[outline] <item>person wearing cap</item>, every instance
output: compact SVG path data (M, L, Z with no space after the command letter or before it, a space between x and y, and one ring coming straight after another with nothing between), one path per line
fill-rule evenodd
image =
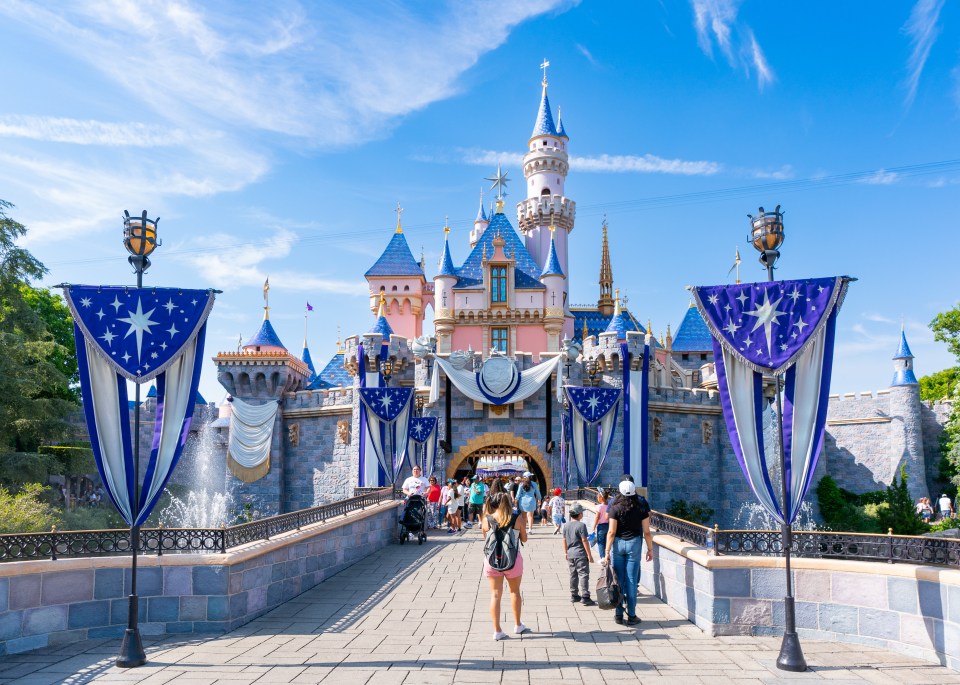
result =
M469 512L470 520L467 525L471 527L474 522L478 522L482 512L487 490L485 484L481 482L478 476L474 475L469 490Z
M590 547L586 525L582 522L583 508L579 503L574 503L570 508L569 512L571 520L564 524L562 529L564 554L568 564L570 577L571 601L575 603L580 602L585 606L592 606L596 603L590 598L589 583L589 564L594 562Z
M531 479L533 474L528 471L523 474L523 480L516 492L516 501L521 514L522 525L526 526L528 535L532 533L533 521L533 516L538 507L542 497L537 483Z
M939 499L938 502L939 511L941 520L945 520L954 516L954 509L950 497L944 492Z
M612 564L624 597L626 607L622 604L617 606L615 612L615 622L619 624L636 625L641 621L636 615L636 607L641 561L642 541L647 541L646 561L652 561L652 537L650 531L650 507L645 499L637 495L636 486L632 481L624 480L618 485L620 495L608 509L609 526L605 556L601 563Z
M550 501L550 508L552 515L552 520L555 527L554 535L559 534L562 526L565 521L566 503L563 497L561 488L555 488L553 492L553 496Z

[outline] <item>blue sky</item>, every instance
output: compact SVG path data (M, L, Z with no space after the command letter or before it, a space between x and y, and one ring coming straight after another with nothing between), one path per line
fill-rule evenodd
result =
M522 192L519 162L536 115L543 58L548 58L551 102L562 107L573 159L565 191L578 205L570 272L573 303L596 302L602 216L609 220L614 278L636 316L651 319L656 333L679 324L689 301L684 285L723 283L739 246L744 280L765 278L747 241L746 213L783 204L787 235L778 275L785 278L847 274L858 277L841 312L833 387L838 393L882 388L888 383L902 319L921 375L946 367L952 360L925 327L934 315L958 301L956 222L960 184L960 5L943 1L776 3L728 0L605 2L601 1L290 3L63 2L52 5L0 0L3 98L0 107L0 197L16 204L13 215L29 227L28 247L51 269L46 283L132 283L120 239L122 210L159 216L162 245L145 280L148 284L223 288L209 326L207 350L233 349L260 326L263 278L271 276L271 319L288 348L300 350L305 300L314 305L308 339L315 361L334 353L338 322L346 336L371 326L363 274L390 239L399 200L407 238L418 257L422 246L431 276L442 244L444 216L450 217L453 260L462 262L483 179L501 161L512 179L508 209ZM200 389L211 400L224 395L208 363Z

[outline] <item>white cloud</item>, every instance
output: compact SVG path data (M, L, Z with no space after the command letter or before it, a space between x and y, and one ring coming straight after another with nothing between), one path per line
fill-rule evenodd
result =
M867 320L873 322L889 324L893 324L896 322L890 318L877 313L866 312L861 314L862 317Z
M896 172L888 172L884 169L880 169L875 172L860 179L860 183L871 185L890 185L898 181L900 177Z
M912 9L910 17L902 29L908 36L912 45L911 53L907 63L908 74L905 83L907 93L904 101L908 107L913 103L921 76L932 47L938 37L940 30L938 24L939 16L944 5L944 0L918 0Z
M774 81L774 73L759 43L750 27L737 21L740 0L691 0L698 44L703 52L712 58L715 44L725 56L729 64L734 67L742 66L748 75L752 72L756 74L758 86L761 91L768 84Z
M611 155L604 154L596 156L569 156L570 168L577 171L603 173L656 173L678 175L713 175L723 168L720 163L711 161L696 161L676 159L666 159L651 154L641 155ZM495 166L499 163L518 166L522 164L523 155L519 153L474 149L462 150L462 159L464 163L481 166ZM430 161L429 157L420 157L420 161Z
M107 122L55 117L8 115L0 117L0 136L20 138L49 142L89 145L145 147L175 146L184 145L198 138L215 135L198 136L179 129L134 122Z
M599 62L587 48L583 45L579 43L576 43L575 46L578 51L583 55L592 66L596 67L600 66Z
M758 179L787 180L793 178L795 174L792 165L787 164L782 166L778 169L770 170L754 170L748 173L753 177Z

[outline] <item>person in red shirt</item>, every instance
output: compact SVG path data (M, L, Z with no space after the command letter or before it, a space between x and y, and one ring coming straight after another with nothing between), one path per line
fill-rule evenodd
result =
M429 479L429 485L426 493L428 518L427 523L428 527L433 528L439 528L439 520L438 516L439 510L439 504L441 493L441 489L437 482L436 477L431 476Z

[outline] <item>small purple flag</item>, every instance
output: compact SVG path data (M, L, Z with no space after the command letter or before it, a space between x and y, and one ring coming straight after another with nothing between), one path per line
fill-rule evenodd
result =
M309 311L313 311L314 308L310 304L309 302L306 302L306 309L309 313Z

